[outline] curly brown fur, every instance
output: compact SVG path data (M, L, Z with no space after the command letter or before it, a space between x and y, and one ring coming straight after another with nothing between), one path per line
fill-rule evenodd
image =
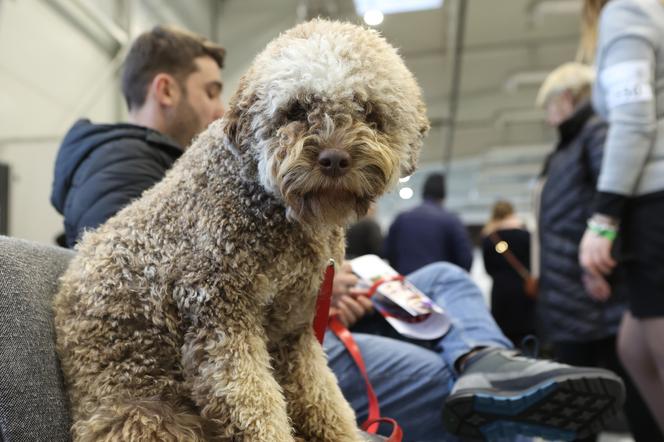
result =
M296 436L308 441L342 442L359 440L353 412L342 395L311 328L317 292L327 260L343 258L343 223L367 210L367 205L414 168L421 143L428 126L419 89L395 50L374 32L348 24L316 20L291 29L269 45L244 76L226 117L201 135L158 185L95 231L85 234L55 302L58 348L73 408L75 441L110 440L198 440L293 441ZM317 155L326 148L342 149L350 154L351 168L344 176L330 178L321 172Z

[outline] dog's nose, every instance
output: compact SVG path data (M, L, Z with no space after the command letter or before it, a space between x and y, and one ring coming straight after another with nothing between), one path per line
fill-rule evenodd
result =
M349 154L343 150L332 148L322 150L318 157L318 162L324 175L331 177L339 177L345 175L350 168L351 162L351 158Z

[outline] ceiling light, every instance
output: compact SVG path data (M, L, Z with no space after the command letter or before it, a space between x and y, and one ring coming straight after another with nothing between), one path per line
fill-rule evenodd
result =
M401 198L406 200L412 198L414 192L413 191L410 187L404 187L399 190L399 195Z
M366 24L370 26L375 26L380 24L383 22L384 16L380 10L376 9L370 9L365 12L363 17Z
M407 177L400 178L399 181L401 183L405 183L409 181L411 177L412 176L405 176Z
M387 15L388 14L426 10L441 8L443 5L443 0L354 0L356 10L358 15L365 16L367 10L376 9Z

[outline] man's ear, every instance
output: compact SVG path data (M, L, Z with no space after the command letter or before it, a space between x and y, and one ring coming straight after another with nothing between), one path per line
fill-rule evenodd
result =
M401 177L405 177L411 175L416 170L419 159L421 149L423 145L423 140L430 128L430 124L426 115L423 105L420 112L420 116L417 123L418 131L416 138L409 144L408 151L409 152L407 160L401 165Z
M150 84L148 92L148 96L151 94L160 106L169 107L174 107L178 102L182 93L180 86L173 76L166 73L158 73L153 79Z

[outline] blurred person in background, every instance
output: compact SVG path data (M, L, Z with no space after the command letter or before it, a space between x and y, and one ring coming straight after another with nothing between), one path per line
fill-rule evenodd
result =
M526 336L535 334L535 300L532 294L526 294L523 270L529 273L530 261L530 233L525 228L523 221L516 215L513 205L507 201L497 201L492 208L491 218L484 227L482 231L482 248L483 260L486 271L493 279L491 294L491 313L505 335L518 346ZM513 262L515 258L519 262Z
M423 202L418 206L408 211L399 214L390 226L385 243L385 257L389 262L400 274L404 275L435 262L451 262L468 271L472 264L472 244L468 233L458 216L444 209L444 202L446 195L445 175L439 173L433 173L427 176L422 193Z
M376 207L375 202L370 205L367 214L356 222L350 225L346 232L346 258L349 259L368 254L382 255L383 237L380 226L375 219Z
M565 363L609 368L629 380L618 359L616 347L617 333L622 316L627 307L625 294L616 272L607 275L585 273L578 261L579 247L591 209L601 165L608 126L594 113L590 100L595 71L587 65L574 62L564 64L552 71L544 81L537 96L536 105L546 110L547 122L558 131L558 140L553 152L548 155L541 176L543 183L539 197L537 216L540 270L538 306L538 318L545 340L552 342L555 358ZM625 407L631 427L637 436L647 426L642 423L642 416L648 412L632 384L626 381L628 394ZM650 420L650 429L656 432L656 428Z
M660 427L664 432L664 295L664 29L664 1L657 0L585 0L580 55L595 60L598 78L593 87L593 105L598 114L610 124L591 214L581 245L579 260L587 272L599 277L611 274L620 258L628 289L629 311L623 316L618 339L618 349L621 359L647 402ZM614 241L618 238L621 246L614 251Z

